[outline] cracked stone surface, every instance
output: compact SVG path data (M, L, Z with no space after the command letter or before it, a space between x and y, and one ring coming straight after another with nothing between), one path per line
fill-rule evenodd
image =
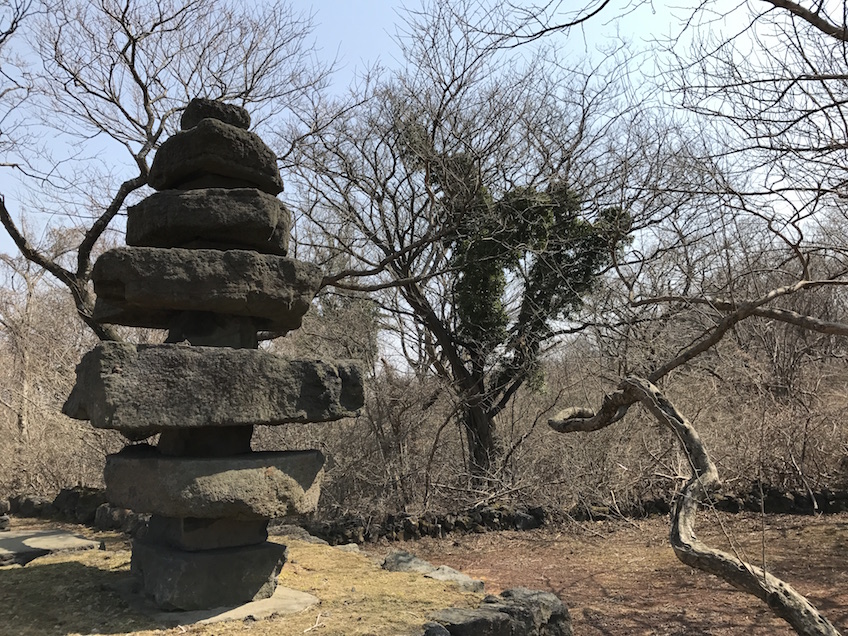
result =
M160 431L203 427L269 425L331 421L356 415L365 402L361 368L352 361L323 362L312 360L291 360L260 350L186 346L177 344L137 345L104 341L85 355L77 368L77 381L62 411L72 418L91 420L93 427L119 430L131 439L142 439Z
M149 172L148 183L153 189L162 190L185 187L193 180L204 175L215 175L234 182L240 182L247 187L255 187L272 195L279 194L284 188L277 166L276 156L256 134L216 119L205 118L191 128L175 134L162 143L155 156Z
M185 311L209 312L254 318L257 329L284 333L300 327L302 320L321 284L321 271L317 266L285 257L258 253L254 251L140 247L127 247L110 250L99 257L92 271L92 279L97 296L94 312L95 320L106 323L167 329L176 312Z
M208 188L193 190L166 190L153 194L127 210L127 244L131 246L158 247L180 247L224 249L252 249L262 253L286 256L291 226L291 214L279 199L254 188Z
M324 455L318 450L300 451L258 452L224 458L194 458L162 456L152 447L146 445L128 446L119 453L107 456L104 476L108 498L113 504L139 512L146 512L167 517L220 518L245 521L302 514L315 511L323 472Z

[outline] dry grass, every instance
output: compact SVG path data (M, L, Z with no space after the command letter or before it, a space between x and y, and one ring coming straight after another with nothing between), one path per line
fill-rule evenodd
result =
M106 542L107 550L60 554L40 558L23 567L0 568L0 635L33 636L84 634L192 634L198 636L222 636L234 634L289 636L313 633L325 636L412 634L425 622L432 611L450 606L471 607L478 605L483 595L460 592L455 585L436 581L416 575L384 571L365 555L344 552L335 548L286 539L281 541L289 545L289 560L280 577L280 584L316 595L322 603L299 614L258 621L233 622L168 628L128 606L113 588L128 576L130 553L121 535L91 533L87 537Z

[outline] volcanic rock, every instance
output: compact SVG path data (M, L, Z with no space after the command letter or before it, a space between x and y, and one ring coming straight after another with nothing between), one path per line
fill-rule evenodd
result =
M322 274L317 266L283 257L242 250L224 251L205 249L126 247L109 250L99 257L92 271L92 278L97 298L93 316L98 322L166 329L178 311L209 312L254 318L257 329L283 333L300 327L302 319L320 286Z
M220 188L193 190L167 190L153 194L128 209L126 244L133 246L210 248L223 249L252 249L262 253L286 256L291 226L291 214L279 199L254 188L227 189Z
M318 450L300 451L259 452L222 458L167 457L158 454L153 447L142 444L127 447L119 453L108 455L104 475L109 501L114 505L167 517L222 518L239 521L266 519L312 512L316 508L323 471L324 455Z
M331 421L356 415L365 402L361 370L356 363L349 361L331 363L311 360L289 360L261 350L186 346L182 345L136 345L128 343L103 342L85 355L77 368L77 381L63 408L65 414L76 419L90 419L94 427L117 429L132 439L142 439L157 432L201 427L269 425Z
M185 130L195 127L201 120L209 118L218 120L239 128L246 129L250 128L250 116L247 110L242 107L217 100L202 98L194 98L189 103L183 113L180 121L181 129Z
M148 177L148 184L156 190L163 190L186 187L189 182L205 175L219 176L234 184L241 183L246 187L255 187L274 196L283 190L283 184L277 166L276 156L256 134L216 119L201 119L194 127L178 133L163 142L155 156Z

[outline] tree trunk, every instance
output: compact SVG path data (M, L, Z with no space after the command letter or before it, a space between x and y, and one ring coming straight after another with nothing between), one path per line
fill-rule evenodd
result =
M472 475L477 479L485 478L489 474L499 455L501 450L497 437L494 421L482 406L478 405L467 406L464 416L464 424L467 436L468 450L468 457Z

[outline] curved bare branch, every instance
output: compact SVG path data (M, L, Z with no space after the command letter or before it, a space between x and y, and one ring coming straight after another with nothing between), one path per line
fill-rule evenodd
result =
M785 582L759 567L744 561L731 554L710 547L699 540L694 533L698 506L708 501L721 487L718 471L696 429L650 381L637 377L628 377L622 381L615 393L605 398L603 405L597 414L582 408L572 408L561 412L559 419L549 421L551 427L560 432L596 430L612 423L621 417L629 405L639 402L662 424L674 432L689 458L692 476L679 494L671 520L670 541L675 554L681 562L714 575L765 602L775 614L790 624L797 633L803 636L839 636L839 632L806 598ZM596 428L589 428L591 422Z

